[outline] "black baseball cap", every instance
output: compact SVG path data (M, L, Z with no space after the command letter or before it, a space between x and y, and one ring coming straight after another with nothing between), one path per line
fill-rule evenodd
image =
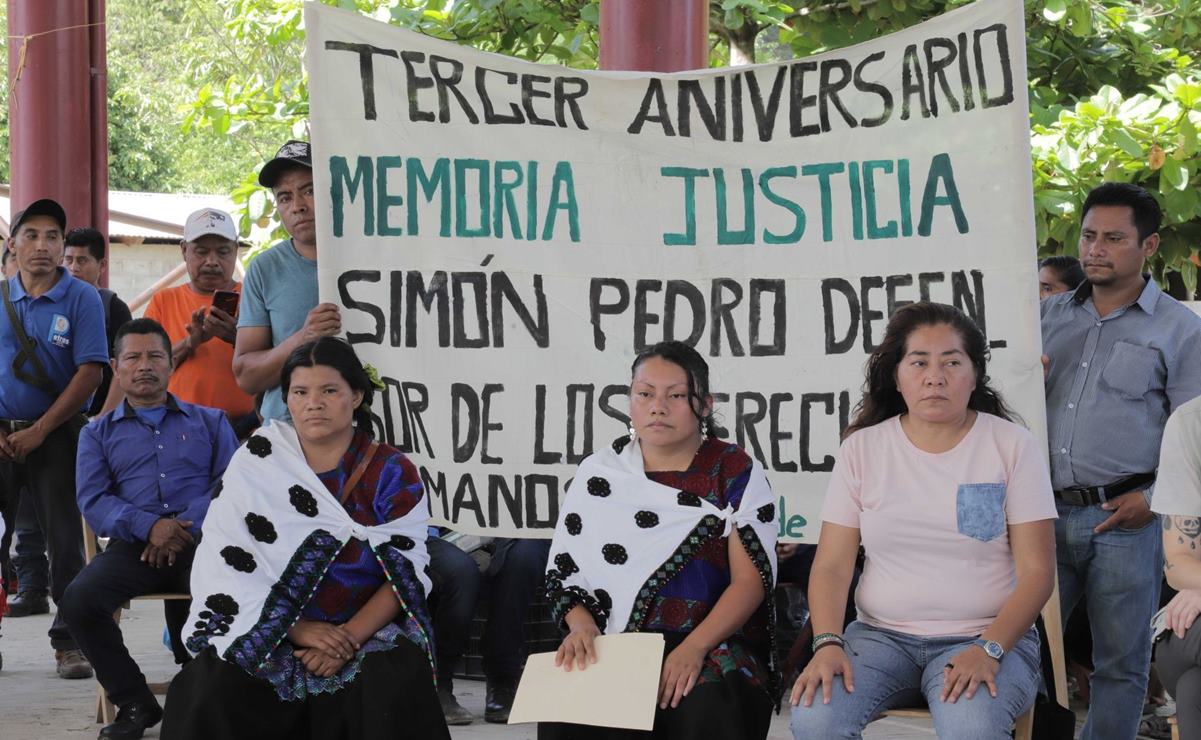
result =
M26 208L15 213L11 224L10 233L15 235L22 223L32 217L37 216L49 216L57 222L64 234L66 230L66 215L62 206L57 202L51 199L39 199L30 204Z
M258 181L260 185L269 188L273 187L282 173L287 169L297 165L311 169L312 165L310 143L291 139L279 149L275 157L264 165L260 171Z

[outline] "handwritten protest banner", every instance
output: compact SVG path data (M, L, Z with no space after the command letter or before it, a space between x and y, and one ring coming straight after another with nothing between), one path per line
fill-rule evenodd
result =
M481 53L313 3L306 7L321 295L342 306L347 337L382 376L386 389L372 406L380 433L419 463L435 520L468 532L549 537L563 492L580 460L626 431L630 364L637 350L666 338L695 346L710 362L722 436L740 444L764 464L777 495L781 537L815 541L824 489L843 428L859 398L865 356L881 340L888 315L900 305L926 299L958 305L976 320L991 340L993 378L1029 426L1044 433L1022 9L1018 0L983 0L911 29L838 52L779 64L674 74L584 72Z

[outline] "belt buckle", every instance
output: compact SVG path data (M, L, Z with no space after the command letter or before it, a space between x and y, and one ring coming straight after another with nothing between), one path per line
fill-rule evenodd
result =
M1082 506L1086 505L1090 502L1085 499L1085 494L1087 493L1087 489L1083 487L1074 487L1065 489L1060 492L1060 499L1071 505Z

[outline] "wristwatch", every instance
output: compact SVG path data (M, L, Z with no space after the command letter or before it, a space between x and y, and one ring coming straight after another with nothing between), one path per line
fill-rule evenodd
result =
M991 640L986 640L983 638L978 638L972 643L982 647L988 656L1000 662L1003 657L1005 652L1003 648L998 642Z

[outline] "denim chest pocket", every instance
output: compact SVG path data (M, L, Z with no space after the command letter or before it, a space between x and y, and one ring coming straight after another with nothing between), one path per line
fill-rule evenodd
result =
M1001 535L1005 530L1005 503L1006 485L1002 483L972 483L958 486L956 507L958 532L984 542L990 541Z
M1127 399L1141 399L1153 386L1160 389L1163 385L1157 371L1159 363L1159 354L1156 350L1124 341L1114 343L1101 375L1101 381Z

